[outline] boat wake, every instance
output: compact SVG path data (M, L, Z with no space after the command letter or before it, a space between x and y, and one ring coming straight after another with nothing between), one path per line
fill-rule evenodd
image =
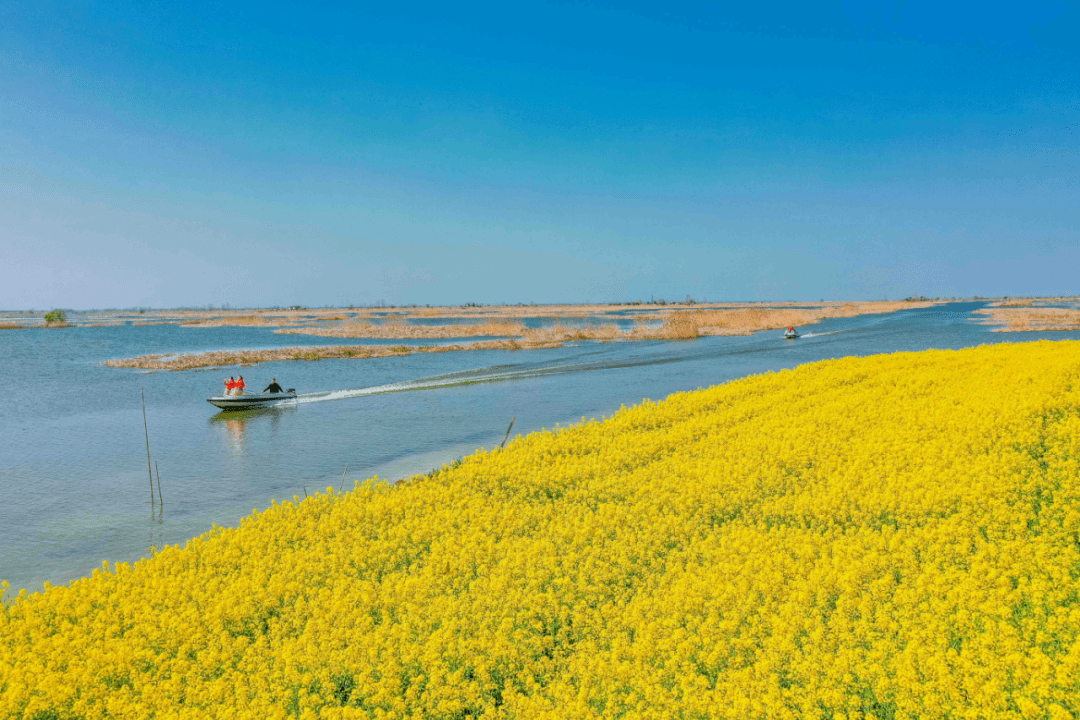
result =
M603 349L584 354L603 357L591 360L582 360L583 355L542 362L491 366L460 371L374 386L301 394L296 397L297 404L329 401L391 393L469 385L480 383L530 379L574 373L646 366L752 352L762 352L765 348L748 348L720 351L716 347L694 352L648 352L671 348L667 343L657 343L645 348L643 354L609 356L618 350Z
M820 337L842 333L850 331L848 330L834 330L836 331L822 332L809 332L801 334L801 337L806 338Z

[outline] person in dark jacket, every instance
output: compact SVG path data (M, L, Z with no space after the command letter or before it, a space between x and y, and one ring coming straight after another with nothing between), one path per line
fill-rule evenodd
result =
M284 392L281 386L276 382L276 378L272 378L272 381L270 385L261 392L266 393L280 393Z

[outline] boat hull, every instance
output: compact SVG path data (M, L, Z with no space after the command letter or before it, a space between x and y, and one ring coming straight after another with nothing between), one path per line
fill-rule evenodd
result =
M248 394L236 396L217 396L206 399L209 403L223 410L245 410L254 408L274 406L278 404L297 400L295 394L279 393L261 393L257 394Z

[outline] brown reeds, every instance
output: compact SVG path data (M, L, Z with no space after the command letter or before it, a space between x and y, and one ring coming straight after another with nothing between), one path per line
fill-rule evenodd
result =
M649 329L642 329L642 333L666 339L691 339L701 336L702 319L707 311L698 312L690 311L683 311L672 314L659 328Z
M581 326L573 325L567 325L562 322L563 318L556 322L553 327L524 329L521 338L521 347L529 348L555 347L567 342L590 340L605 341L625 339L626 335L620 332L614 324L585 325Z
M325 337L384 339L440 339L462 337L491 336L521 336L526 330L520 323L496 322L486 322L478 324L462 324L434 326L405 324L403 317L388 318L385 324L379 325L368 322L359 322L353 321L330 327L308 326L284 328L274 331L279 334L300 334Z
M500 349L513 349L509 340L475 342L467 344L412 346L399 345L395 346L383 345L294 347L259 350L217 351L166 358L161 355L149 355L126 359L107 360L104 364L111 367L124 367L161 370L182 370L233 365L253 365L261 363L298 360L313 361L325 359L361 359L409 355L416 352L436 353L465 350Z
M298 327L278 331L289 334L396 339L425 339L495 335L512 336L506 339L480 341L464 344L411 346L397 345L323 346L282 348L262 350L217 351L174 357L151 355L105 361L107 366L167 370L178 370L292 360L357 359L469 350L502 349L512 350L554 348L573 341L626 341L656 339L688 339L711 335L747 335L757 331L812 324L822 319L854 316L930 306L935 302L884 301L835 304L815 303L800 309L775 305L760 304L698 309L666 309L637 318L633 329L621 330L613 323L589 324L566 324L567 317L559 317L551 328L526 328L520 323L488 322L447 326L408 325L402 316L394 316L382 325L353 321L333 327ZM646 327L646 321L662 320L658 327Z
M18 323L8 323L0 323L0 330L7 329L28 329L28 326L23 325Z
M511 330L509 326L518 326L524 317L544 317L564 321L571 319L598 318L610 313L622 313L630 307L638 311L649 311L636 316L664 320L681 313L738 310L818 310L832 312L843 306L835 302L793 303L687 303L643 305L534 305L374 308L309 308L227 310L217 309L127 310L87 311L65 324L53 323L49 327L84 326L116 326L130 322L136 325L179 324L191 327L223 327L236 326L280 328L318 336L420 339L454 337L473 337L486 334L520 336L520 331ZM925 306L932 302L893 301L853 303L859 314ZM452 330L416 329L425 327L404 324L409 318L443 317L468 321ZM26 321L21 313L0 313L0 329L46 326L39 317ZM404 325L406 335L389 335L387 330L372 330ZM688 329L680 319L667 330L677 335ZM582 330L588 335L606 332L594 328ZM384 326L363 321L382 318ZM460 331L461 327L483 328L473 331Z
M975 312L988 316L984 324L997 325L1002 327L995 328L993 332L1019 332L1080 330L1080 309L1064 308L1046 308L1001 306L981 309Z
M285 319L278 317L262 315L240 315L201 320L189 320L182 323L191 327L215 327L238 326L277 327L287 323Z
M805 308L793 308L757 306L699 310L679 310L670 312L662 327L638 332L641 337L675 339L714 335L749 335L757 331L809 325L828 318L844 318L867 314L889 313L900 310L927 307L934 302L880 301L825 305L819 304Z

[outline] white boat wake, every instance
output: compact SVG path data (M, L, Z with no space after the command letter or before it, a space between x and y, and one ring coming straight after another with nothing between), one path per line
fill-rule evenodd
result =
M713 351L704 353L660 354L642 354L581 361L582 355L547 362L483 367L374 386L300 394L295 397L298 404L337 400L398 392L450 387L481 383L536 378L587 371L635 367L675 362L728 353L717 353ZM585 355L608 355L613 351L606 349L592 352Z
M819 337L831 335L846 332L849 330L834 330L836 331L822 332L808 332L801 335L801 337L806 338Z
M479 383L541 377L590 370L632 365L651 364L658 360L632 363L606 361L580 362L563 362L546 365L518 365L494 366L454 372L422 378L373 386L303 394L296 396L297 403L310 403L416 390L450 387Z
M697 360L718 360L726 356L775 351L776 347L768 344L752 347L674 347L665 341L647 342L638 346L639 351L632 354L625 354L625 346L610 345L588 352L549 361L491 366L458 371L427 377L371 386L300 394L296 395L296 404L303 404L339 400L392 393L460 386L481 383L529 379L581 372L629 368ZM817 333L823 336L834 333ZM597 359L583 359L591 356Z

